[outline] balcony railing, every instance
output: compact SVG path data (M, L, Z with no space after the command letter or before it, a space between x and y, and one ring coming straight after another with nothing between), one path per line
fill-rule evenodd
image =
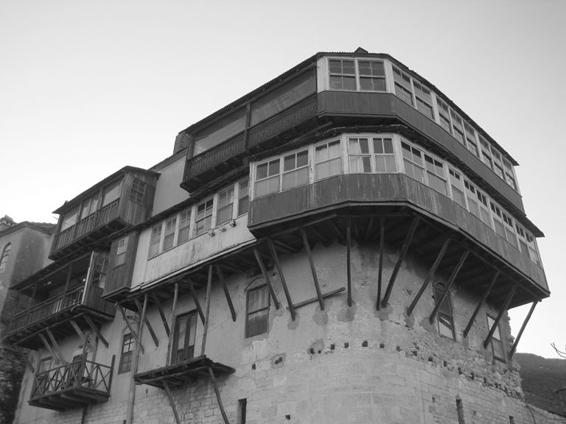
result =
M82 300L84 287L80 286L68 292L58 296L53 297L30 308L16 315L11 321L8 328L8 332L9 332L39 323L56 314L69 310L74 306L81 304Z
M81 220L74 225L58 233L55 245L54 251L61 249L66 246L90 233L116 219L119 215L119 207L120 199L117 199L92 214Z
M114 364L114 356L110 366L105 365L83 359L48 370L36 374L30 398L30 405L60 410L76 408L86 404L104 401L109 398Z

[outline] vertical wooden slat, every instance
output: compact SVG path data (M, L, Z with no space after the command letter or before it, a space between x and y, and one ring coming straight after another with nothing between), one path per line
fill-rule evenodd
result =
M207 290L206 293L206 308L204 325L204 329L203 333L201 351L201 355L205 356L205 351L207 336L209 325L210 308L211 296L212 274L212 264L208 268Z
M276 250L275 246L272 240L268 237L267 241L274 263L280 278L281 282L291 315L293 322L296 317L296 313L294 305L291 298L289 290Z
M466 338L475 320L475 319L481 308L485 303L493 288L497 279L498 279L500 272L501 271L497 270L494 275L487 289L484 293L481 300L477 305L463 332L463 337Z

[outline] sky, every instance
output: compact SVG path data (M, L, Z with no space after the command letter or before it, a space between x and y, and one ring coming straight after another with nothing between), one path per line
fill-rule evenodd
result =
M521 165L516 169L527 215L547 235L538 241L552 295L537 307L517 350L555 358L551 343L566 347L565 314L566 289L562 280L562 252L566 231L564 188L560 188L566 177L564 138L559 128L566 115L566 0L486 0L308 1L161 1L1 0L0 11L0 216L6 214L19 221L57 222L52 210L125 165L149 168L172 153L176 133L320 51L353 51L360 46L371 52L387 52L437 86L507 150ZM528 309L523 307L510 311L513 333L517 332Z

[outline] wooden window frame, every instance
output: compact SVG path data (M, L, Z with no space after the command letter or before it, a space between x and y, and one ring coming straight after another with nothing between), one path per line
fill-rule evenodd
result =
M173 340L171 352L171 356L169 362L172 365L191 359L195 356L196 336L198 321L198 317L197 310L195 309L175 316L175 321L173 327L173 332L172 334ZM184 343L182 349L179 349L179 331L181 319L188 319L185 328ZM185 357L179 361L179 351L182 350ZM193 342L191 345L191 338Z
M123 334L121 342L120 358L119 363L118 370L118 374L129 372L131 370L132 358L134 350L135 338L132 333L127 333ZM125 350L126 347L129 350Z
M264 334L269 332L269 317L270 305L271 301L270 298L267 284L261 284L252 287L246 290L246 310L245 333L245 338L249 338ZM258 332L251 334L250 323L250 316L264 312L267 311L265 315L266 323L265 325L266 329L262 332ZM267 301L267 305L254 310L250 311L250 294L258 290L265 290L265 297Z

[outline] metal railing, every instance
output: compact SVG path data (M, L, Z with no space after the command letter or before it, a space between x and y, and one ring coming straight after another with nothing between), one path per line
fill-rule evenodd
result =
M114 362L114 356L111 365L109 366L83 359L59 366L46 371L40 372L35 375L34 384L32 389L30 399L35 399L65 391L66 392L74 390L85 389L97 390L109 395L111 385Z

